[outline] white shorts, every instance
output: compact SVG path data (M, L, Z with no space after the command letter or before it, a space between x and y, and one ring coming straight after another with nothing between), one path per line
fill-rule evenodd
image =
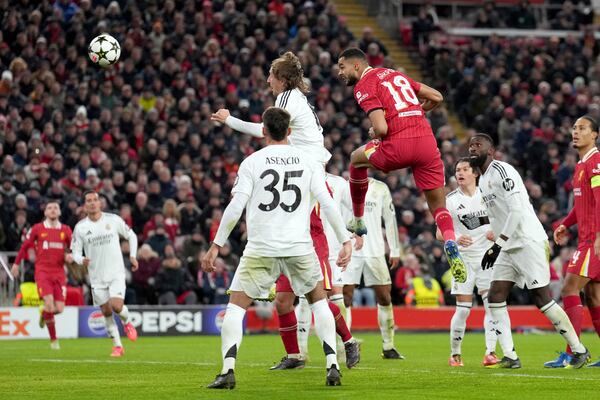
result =
M110 298L117 298L124 299L126 287L125 282L125 277L114 279L114 280L108 283L92 284L92 296L94 305L99 306L107 303Z
M361 276L364 276L364 282L367 287L378 285L387 285L391 284L391 279L387 263L384 256L378 257L352 257L352 258L346 270L342 274L342 280L344 285L356 285L360 284Z
M230 286L230 291L241 291L250 297L256 299L261 299L268 298L271 288L282 273L287 276L291 284L292 289L297 296L302 296L312 291L316 286L319 281L323 280L323 276L316 253L314 251L308 255L288 257L264 257L248 256L244 255L241 259Z
M485 270L482 269L481 264L481 260L465 260L467 267L467 280L463 283L456 282L452 277L451 295L472 295L475 287L477 287L479 295L483 291L489 290L493 272L493 268Z
M544 287L550 284L550 270L547 250L548 246L548 241L540 241L538 242L530 242L521 248L509 250L502 250L495 264L492 276L492 281L510 281L515 283L520 287L526 286L529 290Z
M332 277L332 286L336 286L340 287L344 285L342 277L343 273L341 268L336 264L337 260L337 255L334 257L330 257L329 259L329 263L331 267Z

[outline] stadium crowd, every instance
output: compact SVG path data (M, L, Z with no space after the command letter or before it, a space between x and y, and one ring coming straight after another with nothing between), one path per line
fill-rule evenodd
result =
M368 119L358 108L349 89L338 80L336 60L341 51L352 44L363 48L373 66L391 66L385 47L365 28L362 37L354 37L332 3L326 0L306 1L193 1L157 0L115 1L65 0L33 2L21 0L16 8L4 3L0 42L0 250L16 251L30 226L41 220L44 199L61 199L62 221L73 227L82 216L81 193L88 188L101 192L105 211L117 212L137 232L141 242L139 270L128 277L127 303L222 303L247 235L242 222L220 254L216 272L208 274L199 270L199 258L214 236L241 160L261 146L260 141L209 121L212 112L224 107L243 120L259 121L263 110L274 103L266 82L270 62L286 49L298 53L311 84L310 97L324 130L326 147L334 155L326 168L334 174L345 175L351 151L367 140ZM425 68L437 88L441 89L468 127L492 134L500 143L499 156L519 166L526 176L535 207L548 230L569 205L569 187L576 156L568 151L569 129L574 117L588 112L600 117L598 45L587 34L583 39L506 41L498 38L476 39L462 46L443 44L440 34L432 33L424 50ZM395 303L402 303L411 277L418 273L446 282L449 278L441 245L435 241L433 220L408 171L376 176L390 186L400 229L404 265L394 272ZM444 106L428 115L443 154L450 188L455 184L451 176L454 162L465 151L449 124ZM119 64L106 70L90 63L86 48L91 39L104 31L119 39L123 50ZM86 286L86 275L72 269L68 277L72 286ZM566 252L554 251L565 261ZM128 261L126 242L122 247Z

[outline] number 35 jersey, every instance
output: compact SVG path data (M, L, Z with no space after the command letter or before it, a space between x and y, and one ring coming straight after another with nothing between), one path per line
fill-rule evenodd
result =
M323 167L312 159L310 155L290 145L269 145L246 158L240 166L237 180L231 193L244 193L250 197L246 207L246 220L248 239L244 254L262 257L282 257L306 255L314 251L310 231L310 214L314 205L311 199L323 192L328 195Z
M357 102L367 115L371 112L379 109L383 110L388 127L388 132L383 140L399 135L403 138L413 138L433 135L431 128L426 118L417 95L421 88L421 84L413 80L406 75L392 69L382 68L367 69L354 88L354 95Z

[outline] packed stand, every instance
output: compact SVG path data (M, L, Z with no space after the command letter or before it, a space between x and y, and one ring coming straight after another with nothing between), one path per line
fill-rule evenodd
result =
M497 157L514 165L522 175L539 218L550 236L558 221L564 217L573 204L571 180L578 156L571 146L571 127L577 118L586 114L600 120L600 48L593 36L594 28L588 15L581 12L582 8L567 1L550 21L548 28L563 30L579 30L580 36L540 38L503 38L493 35L486 37L453 38L436 31L427 32L427 42L418 48L422 61L421 65L435 87L445 93L450 106L468 129L466 139L476 132L489 133L498 145ZM555 296L560 294L561 280L576 243L575 230L567 247L552 246L553 287ZM499 27L481 24L483 20L496 21L498 12L493 2L487 2L484 8L478 10L472 20L475 27ZM528 16L532 8L525 1L514 10ZM508 23L502 27L526 28L529 26L513 26ZM467 150L463 147L454 148L464 155ZM442 151L445 157L451 158L457 155ZM518 19L512 18L513 25Z
M206 274L199 269L199 259L214 236L242 159L260 147L262 142L209 121L212 112L225 107L244 120L259 121L263 110L274 103L266 82L270 62L286 49L298 53L312 87L310 98L324 128L326 146L333 155L327 169L336 174L346 174L350 152L367 140L368 118L357 108L351 91L337 79L337 55L349 45L360 45L374 65L391 65L385 48L368 28L356 39L332 4L325 1L205 1L201 2L111 1L100 2L59 0L55 3L30 4L4 10L0 44L0 180L0 250L16 251L30 226L41 220L44 199L61 199L62 221L73 227L82 216L81 193L88 188L100 191L105 211L116 212L135 230L140 240L140 270L128 275L126 303L159 304L223 303L246 238L245 222L241 222L220 254L215 273ZM407 170L379 177L391 187L405 253L417 255L419 261L411 273L426 273L441 280L447 268L433 232L433 219ZM115 67L103 70L88 62L86 45L100 32L110 32L122 45L121 59ZM457 142L448 122L444 107L429 115L443 148L451 149ZM69 271L69 284L87 290L86 274L79 267ZM127 266L128 247L122 244ZM449 156L445 160L450 167L455 158Z

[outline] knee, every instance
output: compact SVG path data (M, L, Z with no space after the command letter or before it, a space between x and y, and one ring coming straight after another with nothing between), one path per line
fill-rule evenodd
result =
M357 163L358 157L359 155L358 150L354 150L351 154L350 157L350 163L351 165L355 165Z
M63 312L64 310L64 305L56 305L56 307L54 311L54 314L59 314Z
M535 292L533 295L533 301L536 307L540 309L549 303L553 300L549 294L550 293L542 292Z
M288 296L277 296L274 303L275 303L275 307L279 316L280 315L286 314L292 311L293 311L293 301L289 302Z
M376 297L377 304L381 305L382 306L389 306L391 303L391 295L388 291L387 293L378 293Z
M502 295L504 294L500 292L499 291L490 289L487 296L487 302L490 303L501 303L505 301L506 301L506 296Z
M44 307L43 308L44 312L51 313L55 313L56 311L56 309L53 303L51 302L46 302L48 303L44 303Z

